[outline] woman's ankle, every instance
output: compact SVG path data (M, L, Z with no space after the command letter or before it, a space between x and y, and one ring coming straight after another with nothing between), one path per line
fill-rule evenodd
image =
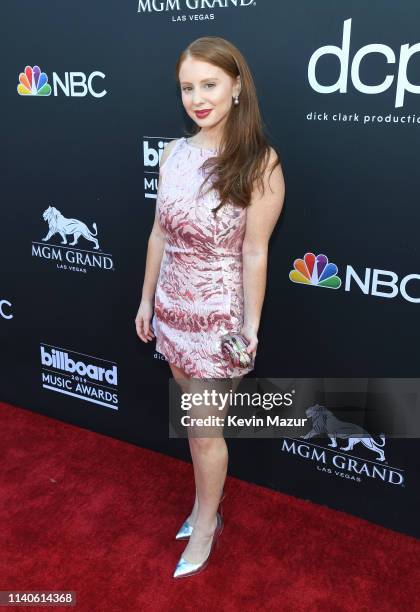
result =
M194 525L195 522L198 514L198 503L195 503L191 512L187 520L190 524Z
M199 531L201 533L205 536L209 536L213 534L215 529L217 526L217 519L216 515L212 518L208 518L202 519L204 518L199 517L195 520L194 529L195 531Z

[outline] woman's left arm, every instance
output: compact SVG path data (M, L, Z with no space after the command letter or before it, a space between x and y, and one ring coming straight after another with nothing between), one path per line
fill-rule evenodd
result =
M277 154L270 146L270 158L263 177L264 185L264 196L257 186L253 191L251 203L247 208L246 228L242 248L243 272L244 308L244 321L241 332L249 341L247 352L252 354L255 359L258 341L257 336L266 287L267 263L268 246L270 237L281 213L283 206L285 194L285 184L281 165L277 165L274 170L270 173L273 164L277 159Z

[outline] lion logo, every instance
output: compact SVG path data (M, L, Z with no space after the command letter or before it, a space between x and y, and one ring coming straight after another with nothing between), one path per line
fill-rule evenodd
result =
M327 445L336 449L337 445L337 438L348 439L348 445L339 449L345 451L351 451L356 444L361 443L370 450L378 454L377 461L385 461L385 455L382 449L385 444L385 439L384 434L379 434L382 440L382 444L377 443L368 432L361 427L357 425L337 419L331 411L320 405L317 404L306 409L306 416L312 420L312 430L300 437L304 439L309 439L326 433L332 442Z
M48 224L49 230L46 236L41 240L48 241L54 234L59 233L61 236L62 240L61 244L67 244L66 235L73 235L73 242L69 243L69 247L76 245L78 240L81 235L87 240L94 242L94 249L99 249L99 244L97 238L97 227L95 221L92 225L96 233L94 234L90 231L86 224L77 219L71 218L67 218L56 208L50 205L43 213L43 218Z

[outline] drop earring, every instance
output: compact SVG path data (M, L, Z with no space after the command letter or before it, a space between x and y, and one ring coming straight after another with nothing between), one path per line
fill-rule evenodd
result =
M239 103L238 96L234 96L234 105L238 105Z

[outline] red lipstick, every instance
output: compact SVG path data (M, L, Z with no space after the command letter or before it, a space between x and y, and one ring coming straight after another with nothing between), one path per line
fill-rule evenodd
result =
M209 115L212 110L213 109L205 109L207 110L195 111L194 111L195 113L198 118L203 118Z

